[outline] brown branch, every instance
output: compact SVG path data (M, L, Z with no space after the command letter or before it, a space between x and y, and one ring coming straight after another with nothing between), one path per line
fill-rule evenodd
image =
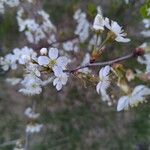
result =
M118 58L117 58L113 60L104 62L91 63L85 64L87 65L80 66L74 69L70 70L64 70L64 72L73 73L79 70L87 67L102 66L111 65L115 63L117 63L121 61L122 61L135 57L135 58L139 56L142 56L144 54L144 50L140 48L135 49L132 53L131 53L125 56Z

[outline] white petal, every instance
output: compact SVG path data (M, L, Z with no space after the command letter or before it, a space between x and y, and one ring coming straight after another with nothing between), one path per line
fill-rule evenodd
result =
M96 87L96 90L98 94L100 93L101 83L102 82L99 82Z
M38 59L38 64L41 65L48 65L50 60L47 56L39 56Z
M59 78L55 78L53 82L53 85L56 86L57 82L58 84Z
M101 96L103 101L110 101L110 97L109 96L106 92L105 90L101 90Z
M139 85L135 87L132 93L133 97L134 95L138 95L145 96L143 95L147 96L145 95L150 95L150 89L144 85Z
M93 27L95 30L104 30L104 20L102 16L103 15L97 14L94 20Z
M57 59L58 55L58 49L56 48L50 48L49 51L49 55L50 59L54 60Z
M67 74L63 73L62 76L61 81L63 85L66 85L68 78Z
M57 60L57 65L63 68L64 69L65 69L68 63L69 62L67 57L63 56L61 58L60 56Z
M62 89L62 83L60 82L58 82L56 86L56 88L58 91Z
M111 67L107 65L107 66L104 67L103 73L103 77L107 76L109 74Z
M62 68L58 66L54 66L53 68L54 74L56 77L60 77L63 73L63 72Z
M109 73L111 68L111 67L107 65L108 66L106 66L102 68L101 69L99 73L100 80L101 79L105 78Z
M125 43L130 42L130 39L119 36L115 39L117 42L121 42Z
M110 31L111 28L109 20L110 19L106 17L105 20L105 27L109 29Z
M122 97L118 100L117 111L120 111L124 109L128 108L129 104L129 97L128 96L124 96Z
M2 69L5 71L8 71L9 69L9 65L5 65L3 67L2 65Z

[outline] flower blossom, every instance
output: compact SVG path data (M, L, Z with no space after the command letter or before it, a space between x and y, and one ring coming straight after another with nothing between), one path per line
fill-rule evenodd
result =
M102 15L101 14L97 14L94 20L93 27L94 30L98 31L99 30L103 31L104 29L105 21Z
M58 91L61 90L63 85L66 85L68 79L68 75L65 73L63 71L61 67L57 67L57 65L55 68L56 72L55 70L54 74L56 77L53 82L53 85L57 87L56 88Z
M123 32L125 31L121 29L123 28L115 21L112 21L112 19L110 24L110 20L107 18L105 18L105 27L109 29L114 35L116 37L114 37L117 42L121 42L125 43L130 41L131 40L127 38L123 38L127 35Z
M107 88L110 86L109 75L111 67L110 66L106 66L102 68L99 72L99 80L100 80L96 87L96 90L99 95L101 92L102 100L105 101L109 101L110 99L106 92Z
M36 59L37 54L33 49L25 46L26 47L20 48L22 49L16 48L13 50L14 56L16 60L16 62L17 60L19 64L23 64L23 65L27 63L32 60L36 60L37 58Z
M145 99L146 101L145 96L150 95L150 88L147 87L143 85L139 85L137 86L136 86L132 92L133 93L128 94L130 95L123 96L118 100L117 111L121 111L121 110L125 109L125 110L129 108L129 106L134 107L135 105L136 107L138 103L141 102L141 103L145 101Z
M17 15L17 20L19 27L19 31L22 32L24 31L28 41L31 43L35 43L38 44L41 40L45 39L49 39L47 41L49 42L50 37L51 39L51 35L52 35L56 32L56 28L55 27L52 23L49 18L49 14L48 14L43 10L41 10L37 11L37 13L38 17L42 19L42 22L40 23L34 18L24 18L24 14L26 13L25 11L22 7L18 10Z
M0 59L0 65L4 71L8 71L10 67L12 70L18 69L17 68L16 59L14 55L10 54L8 54L3 58L2 56Z
M40 94L42 91L42 86L41 88L42 82L43 81L34 75L32 74L27 74L24 79L24 80L21 81L21 85L22 84L24 88L23 88L18 91L26 95L31 95Z
M90 25L86 17L86 13L80 11L82 10L78 9L75 13L74 15L74 19L77 21L77 25L76 29L74 33L79 36L79 38L81 42L85 42L89 36L89 29Z
M28 124L26 128L26 132L29 133L36 133L40 132L43 126L44 125L36 123L34 124Z
M58 68L54 66L58 66L62 68L62 69L66 69L67 63L68 65L69 60L68 58L64 56L60 56L59 58L58 53L58 49L56 48L50 48L48 54L48 56L39 56L38 59L38 64L42 66L49 66L47 67L52 68L52 69L55 73L55 69L56 69Z
M30 107L26 109L24 113L28 118L33 119L37 119L38 118L40 114L39 113L35 113L32 109L32 107L31 109Z

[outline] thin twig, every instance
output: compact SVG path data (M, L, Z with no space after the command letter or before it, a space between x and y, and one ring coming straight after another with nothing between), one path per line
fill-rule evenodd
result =
M88 67L99 66L111 65L118 62L126 60L133 57L134 55L134 53L129 54L127 55L113 60L104 62L90 63L87 64L76 68L71 70L64 70L64 72L67 72L72 73L84 68Z
M29 136L30 136L28 132L25 132L25 145L24 149L27 150L29 150Z

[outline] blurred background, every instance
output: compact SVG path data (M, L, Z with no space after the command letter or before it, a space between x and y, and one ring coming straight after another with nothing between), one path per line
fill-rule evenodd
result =
M92 85L85 86L78 80L71 79L61 92L57 93L54 87L50 87L44 88L43 92L41 95L29 97L21 95L18 91L18 87L11 86L5 82L5 78L11 75L15 75L15 72L9 73L10 72L4 73L1 72L0 77L0 150L8 150L13 149L14 145L12 144L3 146L3 143L16 140L24 137L25 133L26 119L24 115L24 110L31 105L33 100L36 100L36 111L41 113L39 122L44 124L44 127L40 133L31 135L30 138L30 150L146 150L150 149L150 120L149 122L150 114L150 107L149 102L127 111L118 113L116 110L116 106L109 106L102 101ZM142 17L140 13L140 7L144 4L145 0L130 0L130 4L126 4L124 0L44 0L40 2L46 12L50 14L51 19L58 29L62 29L68 27L68 33L72 27L73 23L72 21L74 12L79 8L86 12L89 20L92 21L96 14L96 10L97 6L101 6L104 15L118 22L123 26L129 37L133 41L128 44L116 44L109 46L109 51L105 54L105 58L114 58L121 55L127 54L133 50L136 47L149 40L142 37L140 33L144 28L142 21ZM19 33L16 18L16 12L15 7L11 9L6 9L5 15L0 15L0 55L3 55L9 52L16 47L21 47L28 44L23 34ZM136 66L137 64L131 61L127 66ZM111 52L111 56L108 55L110 50Z

